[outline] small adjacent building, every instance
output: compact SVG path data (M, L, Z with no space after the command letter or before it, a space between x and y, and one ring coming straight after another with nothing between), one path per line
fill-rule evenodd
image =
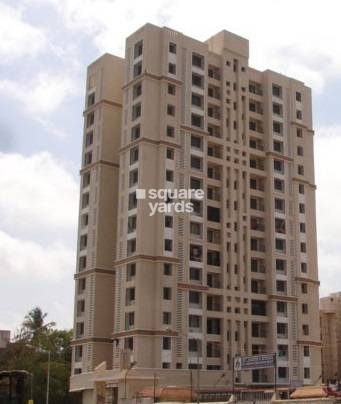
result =
M333 293L326 297L320 299L321 336L322 342L322 376L324 382L333 381L336 383L341 380L341 292Z

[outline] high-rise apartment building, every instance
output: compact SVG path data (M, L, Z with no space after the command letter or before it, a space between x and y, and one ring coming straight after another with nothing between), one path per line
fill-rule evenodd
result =
M247 40L224 30L203 43L173 30L147 24L127 39L125 60L106 54L88 67L81 179L78 255L75 301L75 333L71 385L71 390L83 390L83 403L93 403L97 395L114 401L134 397L143 386L190 385L205 387L232 385L233 356L277 352L277 380L280 385L314 384L321 374L317 255L316 249L315 198L311 91L301 82L271 71L259 72L248 65L249 48ZM150 215L149 199L137 199L136 189L203 189L204 199L192 198L193 212L160 212ZM242 385L270 386L274 383L274 369L257 369L249 372L235 372L235 382Z
M322 342L322 371L323 381L326 382L332 380L341 381L341 291L320 299L321 338Z

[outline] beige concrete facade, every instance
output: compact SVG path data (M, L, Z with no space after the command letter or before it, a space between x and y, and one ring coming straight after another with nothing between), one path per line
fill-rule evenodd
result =
M322 342L322 374L324 382L331 380L341 380L341 291L320 299L321 338Z
M224 30L203 43L172 30L147 24L127 39L125 61L106 54L89 67L87 82L79 234L79 251L76 278L74 355L71 390L84 390L84 402L94 402L96 380L106 384L103 388L117 400L134 397L138 390L157 381L158 385L197 385L197 364L201 387L232 386L233 356L278 351L278 383L282 385L314 384L321 374L317 256L316 243L314 166L311 91L301 82L270 71L260 72L248 66L248 40ZM194 201L194 213L160 213L150 216L149 200L135 199L136 189L204 189L205 199ZM271 385L275 382L273 369L236 373L234 382L244 385ZM95 368L105 361L97 371L104 374L97 378Z

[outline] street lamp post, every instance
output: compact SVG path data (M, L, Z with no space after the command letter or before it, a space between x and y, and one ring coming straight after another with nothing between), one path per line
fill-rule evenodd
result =
M51 356L51 350L47 351L48 355L48 361L47 376L46 393L46 404L49 404L49 400L50 382L50 374Z
M124 384L124 393L125 391L124 397L125 403L127 399L127 377L130 370L135 366L136 362L137 361L135 361L131 363L129 367L126 371L125 373Z

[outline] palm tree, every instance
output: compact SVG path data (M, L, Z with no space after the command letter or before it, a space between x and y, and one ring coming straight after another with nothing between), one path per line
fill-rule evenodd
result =
M45 320L48 314L43 312L40 307L35 307L26 315L22 324L22 336L26 339L33 344L39 344L42 337L47 335L51 328L57 324L55 322L51 322L45 323Z

